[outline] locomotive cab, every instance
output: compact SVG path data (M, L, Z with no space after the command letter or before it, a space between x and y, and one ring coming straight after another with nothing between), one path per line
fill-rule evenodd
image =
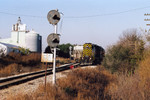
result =
M85 43L83 46L83 53L81 63L86 64L95 64L93 65L97 64L101 64L102 61L104 56L104 49L100 46L90 43Z

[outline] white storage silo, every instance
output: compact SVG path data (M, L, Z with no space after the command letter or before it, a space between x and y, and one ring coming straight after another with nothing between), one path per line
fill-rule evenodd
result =
M41 41L40 42L40 38L39 34L36 33L36 32L32 30L33 31L31 31L27 33L26 33L25 37L26 35L25 41L26 45L26 49L27 48L32 52L42 52L38 49L42 47L38 47L42 45L39 45Z

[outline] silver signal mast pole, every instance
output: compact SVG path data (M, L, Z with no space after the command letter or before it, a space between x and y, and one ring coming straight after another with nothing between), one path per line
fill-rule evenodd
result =
M57 34L57 23L58 23L60 19L60 15L58 11L59 10L51 10L50 12L49 10L49 14L48 12L47 18L50 24L54 25L54 30L55 30L54 34L50 34L47 39L48 45L55 48L54 49L53 56L54 54L53 61L53 85L57 84L56 83L56 70L55 72L56 68L56 48L59 43L59 36Z
M55 72L56 66L56 47L54 47L54 55L53 68L53 83L55 86L56 82L56 70ZM55 32L53 33L57 34L57 25L58 24L54 25L55 29Z

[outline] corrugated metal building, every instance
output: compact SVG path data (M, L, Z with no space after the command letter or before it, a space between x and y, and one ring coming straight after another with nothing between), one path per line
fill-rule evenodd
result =
M1 43L0 44L0 56L4 55L5 56L11 52L19 52L19 47L11 44Z

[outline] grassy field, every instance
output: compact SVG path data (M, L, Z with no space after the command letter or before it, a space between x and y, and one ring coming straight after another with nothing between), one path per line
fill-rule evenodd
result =
M15 53L11 52L10 54L4 57L0 58L0 77L10 76L11 75L15 75L21 73L27 72L34 71L41 69L42 69L42 63L40 61L41 57L40 59L40 54L36 53L32 53L28 55L22 55L18 53Z
M143 56L144 57L140 60L134 65L135 67L134 71L132 74L127 71L124 70L121 74L118 69L118 72L113 73L109 70L101 66L96 67L98 68L75 69L74 69L67 74L67 76L57 80L57 85L53 86L51 83L47 84L47 91L45 92L44 88L44 84L41 84L35 92L26 94L21 93L16 96L15 97L10 95L9 99L7 100L149 100L150 96L150 66L149 68L150 62L150 54L148 50ZM25 71L25 67L26 68L31 71L31 70L42 69L42 65L44 67L40 61L40 57L39 54L34 54L21 56L20 54L14 55L16 54L11 54L5 58L1 59L0 62L1 66L0 73L1 76L5 76L19 73ZM59 63L63 63L70 62L69 59L56 58L59 59ZM115 66L118 67L119 65ZM123 67L122 64L121 67Z
M27 55L22 55L18 53L15 53L11 52L10 54L5 57L0 58L0 77L4 77L18 74L28 72L36 71L40 70L45 69L46 65L47 64L41 63L41 54L37 53L31 53ZM57 60L57 66L67 63L68 63L71 61L68 59L58 57L56 60ZM49 66L47 67L52 67L52 63L51 63L47 65Z
M148 66L144 66L148 63L147 60L143 60L145 61L141 62L140 67L136 72L134 75L130 76L126 74L112 74L104 68L100 66L96 68L76 69L75 69L66 75L68 76L57 80L57 85L55 86L54 87L51 83L47 84L47 92L45 92L44 88L44 84L39 86L35 93L29 94L18 94L18 96L14 97L10 96L10 100L59 100L149 100L150 96L150 76L146 74L150 71L150 68L143 70Z

